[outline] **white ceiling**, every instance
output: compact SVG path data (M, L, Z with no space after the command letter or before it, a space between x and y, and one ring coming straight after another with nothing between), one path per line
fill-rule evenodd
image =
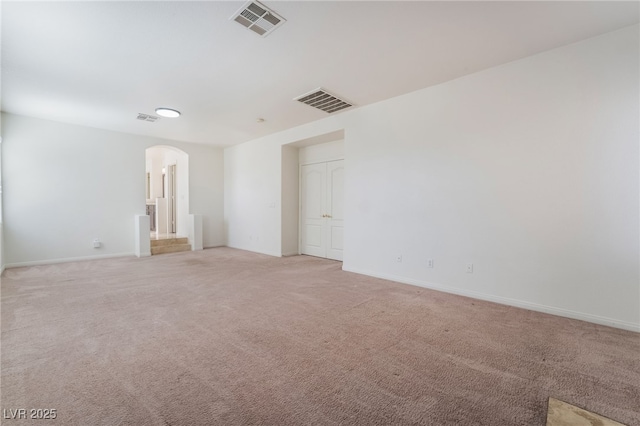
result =
M324 113L291 99L321 86L360 107L639 22L639 2L481 2L457 2L263 1L288 21L264 39L228 18L245 2L182 1L106 2L2 2L2 111L117 131L222 146L228 146L328 116ZM184 115L177 119L162 118L153 123L136 120L138 113L152 114L158 105L179 109Z

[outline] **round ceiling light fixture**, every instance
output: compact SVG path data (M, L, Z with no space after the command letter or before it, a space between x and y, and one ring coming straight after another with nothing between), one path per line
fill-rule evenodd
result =
M159 115L163 117L170 118L176 118L180 116L182 114L178 111L173 109L163 107L155 108L155 112Z

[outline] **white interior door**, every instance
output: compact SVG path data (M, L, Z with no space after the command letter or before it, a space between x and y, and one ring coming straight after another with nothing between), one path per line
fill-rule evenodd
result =
M301 169L301 247L300 249L301 253L321 257L326 257L326 248L324 223L326 218L325 208L324 204L325 202L327 186L326 183L326 163L317 163L319 164L304 165Z
M343 226L344 219L343 208L344 192L343 194L344 180L344 160L327 162L327 204L326 209L327 213L326 224L325 228L327 245L326 250L326 257L332 259L339 260L343 260Z
M301 212L300 216L301 230L301 240L300 253L338 260L342 260L343 241L343 202L344 160L306 165L301 167Z

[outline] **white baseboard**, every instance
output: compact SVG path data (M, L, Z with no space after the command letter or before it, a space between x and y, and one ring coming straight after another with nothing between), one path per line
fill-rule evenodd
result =
M640 324L584 313L568 310L561 308L533 303L516 299L507 298L473 291L459 289L439 284L403 277L386 274L382 274L370 271L347 267L343 266L342 270L346 271L416 286L444 292L454 294L516 307L584 321L640 333Z
M4 268L11 268L33 266L73 262L80 261L95 260L122 257L137 256L132 252L125 253L119 253L99 255L65 258L52 259L21 262L6 264Z
M281 253L266 251L249 248L243 247L239 247L227 245L226 247L232 248L234 249L246 251L276 257L282 257Z
M282 253L283 254L273 252L256 250L241 247L237 247L225 245L219 245L217 246L212 246L204 247L205 249L212 248L226 247L255 253L269 255L269 256L278 257L282 257L295 256L300 254L296 251L294 252L290 252Z

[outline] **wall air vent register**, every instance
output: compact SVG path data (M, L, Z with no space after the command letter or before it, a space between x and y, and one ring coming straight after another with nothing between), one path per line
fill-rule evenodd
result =
M137 119L143 121L155 122L159 117L147 114L142 113L138 113Z
M286 20L257 1L250 1L237 11L230 19L239 23L261 36L265 37L283 24Z

